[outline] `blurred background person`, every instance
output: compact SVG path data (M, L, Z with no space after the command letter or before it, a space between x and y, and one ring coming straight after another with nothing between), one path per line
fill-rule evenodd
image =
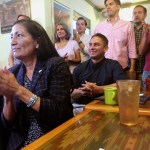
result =
M73 37L74 35L73 39L77 41L79 45L80 49L81 58L81 62L83 62L89 59L89 53L88 49L89 43L91 36L86 34L85 33L87 27L87 23L85 19L83 17L79 17L76 22L76 31L74 28L73 33Z
M7 132L9 131L10 137L9 135L8 140L7 149L11 150L18 149L31 143L46 133L69 119L73 116L73 112L72 105L70 99L70 93L72 89L72 79L67 65L63 59L59 57L52 43L43 27L35 21L27 20L20 20L15 23L12 28L11 35L11 49L14 55L17 59L21 60L21 63L12 67L9 71L5 68L0 70L0 95L3 95L0 97L1 103L3 100L3 108L0 104L1 111L0 109L0 122L3 126L3 129Z
M19 64L20 62L20 60L15 58L13 55L13 53L11 50L8 58L8 65L11 67L15 65L15 64ZM21 14L17 16L17 20L31 20L30 17L29 17L25 15Z
M55 32L56 38L55 47L59 55L64 58L68 65L71 73L72 73L75 67L81 62L80 51L78 43L74 40L72 40L70 39L71 35L67 26L65 23L59 23L56 25L56 29Z
M142 37L139 47L139 54L141 55L145 55L145 66L144 64L143 72L142 76L143 86L146 87L145 80L148 78L150 78L150 24L147 24L143 22L143 30Z
M135 6L135 7L133 11L133 15L134 29L135 34L136 48L138 56L137 62L136 65L136 75L138 80L141 80L142 79L142 75L145 62L145 55L141 55L139 52L139 46L141 41L143 30L143 22L145 22L145 18L147 17L147 10L144 6L140 5L139 5Z

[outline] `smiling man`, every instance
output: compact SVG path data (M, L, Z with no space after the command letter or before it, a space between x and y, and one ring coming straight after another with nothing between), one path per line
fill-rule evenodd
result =
M126 75L123 69L119 63L117 61L105 58L104 55L108 48L108 42L107 38L103 35L99 33L98 33L94 35L93 35L89 43L89 49L90 59L78 65L75 69L73 73L73 77L75 86L75 88L72 94L73 103L84 104L86 104L90 102L95 98L103 94L104 90L103 92L104 87L109 86L116 86L116 81L122 79L127 79Z
M110 59L117 60L121 65L125 71L129 70L129 72L134 72L135 70L135 62L137 57L135 45L135 40L134 31L133 27L131 23L127 21L125 21L119 18L119 11L121 7L121 3L120 0L105 0L104 2L106 9L108 18L103 22L99 23L96 27L94 33L100 33L104 35L108 38L109 43L108 47L108 51L105 53L105 57ZM128 59L130 59L130 66L128 66Z
M87 27L87 23L85 19L83 17L79 17L76 22L76 30L73 31L73 35L74 35L73 39L77 41L79 45L80 48L81 62L83 62L89 59L88 45L90 40L91 36L86 34L85 33Z

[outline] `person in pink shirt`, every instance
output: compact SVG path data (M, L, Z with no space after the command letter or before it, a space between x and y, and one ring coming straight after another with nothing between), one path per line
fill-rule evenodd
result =
M139 46L139 52L141 55L145 55L145 65L144 65L142 77L143 85L145 88L145 84L144 84L146 79L149 78L150 78L150 24L145 24L147 23L143 22L143 30L141 42Z
M125 71L129 70L129 72L135 72L135 65L137 56L135 42L135 38L134 31L133 27L131 23L127 21L125 21L119 18L119 12L121 5L121 4L120 0L105 0L104 2L106 9L108 18L103 22L99 23L96 27L94 33L100 33L104 35L108 38L109 43L108 47L109 47L108 51L105 53L105 57L110 59L117 60L121 65ZM130 67L128 64L130 59Z

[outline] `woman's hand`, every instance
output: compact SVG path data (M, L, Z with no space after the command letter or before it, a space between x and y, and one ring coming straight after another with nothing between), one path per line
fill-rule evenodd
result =
M65 62L69 62L68 55L68 53L66 53L63 58L64 58Z
M7 70L6 67L4 69L0 69L0 94L6 96L6 97L10 97L14 96L18 89L20 85L19 85L14 76L14 75Z

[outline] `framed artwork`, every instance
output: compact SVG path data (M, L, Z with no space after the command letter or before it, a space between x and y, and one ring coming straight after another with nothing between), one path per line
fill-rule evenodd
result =
M55 1L54 2L54 6L53 4L54 8L54 27L60 22L62 22L66 24L68 27L70 31L71 27L71 23L70 10L69 8Z
M22 14L26 15L30 17L30 1L28 0L0 0L0 12L1 28L1 32L2 34L7 33L9 33L11 30L13 24L16 20L18 15L21 14Z

